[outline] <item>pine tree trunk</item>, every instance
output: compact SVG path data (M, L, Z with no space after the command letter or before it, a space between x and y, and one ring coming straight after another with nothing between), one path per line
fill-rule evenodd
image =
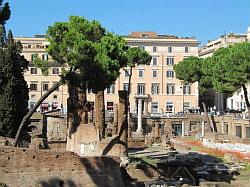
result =
M128 107L127 103L128 97L128 92L124 90L120 91L118 91L119 97L118 114L118 133L121 144L121 155L119 156L123 156L127 157L128 155L128 118L127 116L128 112Z
M13 145L16 147L18 143L20 136L23 126L27 124L27 122L34 113L36 110L48 96L52 93L62 85L62 83L58 82L60 83L58 83L54 85L39 99L35 105L24 117L18 129L17 133L15 137L15 140Z
M104 97L104 91L100 91L96 94L95 95L95 123L96 127L98 130L99 140L101 140L105 138L105 114Z
M214 131L214 127L210 119L207 111L206 105L203 101L202 104L206 118L207 118L207 122L210 126L213 133Z
M248 97L247 88L245 84L241 87L243 87L243 91L246 105L247 110L246 108L246 114L247 118L250 118L250 103Z
M88 122L88 115L87 102L86 87L82 86L81 87L77 87L76 91L77 93L77 98L78 102L77 111L80 121L80 123L87 124Z

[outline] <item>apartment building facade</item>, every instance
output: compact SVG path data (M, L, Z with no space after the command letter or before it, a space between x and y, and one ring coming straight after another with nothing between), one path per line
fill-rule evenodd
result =
M124 37L127 42L129 47L139 47L149 52L152 57L151 65L140 65L133 68L131 83L130 106L130 111L136 114L139 100L145 114L152 113L176 113L182 111L187 107L198 107L199 100L198 83L186 84L175 78L175 73L173 70L173 66L185 58L192 56L198 56L198 41L194 38L165 35L159 35L154 32L133 32L129 35ZM33 38L14 38L22 42L23 48L23 54L30 62L29 71L25 72L25 77L30 89L30 98L29 105L31 108L34 104L47 89L60 79L59 74L62 67L54 62L46 53L46 46L49 44L44 37L37 36ZM115 83L109 86L105 91L105 106L107 111L114 111L114 103L118 103L118 90L127 90L128 86L129 76L124 69L120 71L120 76ZM48 110L56 107L63 108L66 113L67 98L68 96L67 85L63 85L44 102L41 107L41 111ZM43 76L40 69L35 68L32 64L32 57L37 53L40 58L50 61L50 71L48 76ZM89 101L94 102L95 96L89 89L87 97ZM129 68L124 68L128 70L129 72Z
M230 33L223 35L220 37L214 40L210 41L205 45L200 48L199 49L199 57L204 58L211 57L216 50L222 47L226 47L230 45L232 45L236 43L246 42L250 42L250 27L248 27L247 33L240 34ZM246 109L245 99L244 98L243 90L241 87L241 89L237 91L230 97L226 99L226 103L224 105L224 99L222 95L218 93L214 93L214 102L216 110L224 110L224 106L229 109L232 110L236 110L241 111ZM250 98L250 80L246 85L248 92L248 98Z
M30 63L29 64L28 71L25 72L24 76L27 83L29 87L29 108L33 108L35 104L46 91L61 79L59 75L62 68L63 68L61 64L55 63L47 53L46 49L49 43L43 35L35 35L35 37L26 37L14 38L21 42L23 47L22 54ZM42 112L48 111L54 109L61 109L66 113L67 105L68 91L66 85L62 85L47 98L41 105L41 106L36 110ZM34 66L33 61L36 54L43 60L49 61L49 72L47 76L43 76L41 69Z

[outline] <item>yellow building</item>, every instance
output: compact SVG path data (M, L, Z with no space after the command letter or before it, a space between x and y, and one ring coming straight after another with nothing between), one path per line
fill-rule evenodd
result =
M198 41L194 38L165 35L159 35L154 32L133 32L128 36L124 37L130 47L140 47L148 52L153 56L150 65L141 65L134 68L131 82L130 109L131 112L137 112L138 101L142 108L144 113L176 113L183 110L186 107L198 107L198 100L199 96L198 89L198 83L183 85L182 82L175 78L175 73L173 70L174 64L176 64L184 58L191 56L198 56ZM50 44L43 37L38 35L32 38L15 38L16 40L20 40L23 46L23 54L31 63L29 71L25 73L25 78L30 88L30 107L40 98L41 94L45 91L60 79L58 75L62 67L59 65L54 63L50 63L51 67L49 75L46 77L42 75L40 70L32 66L32 57L36 52L42 59L51 61L50 57L46 54L46 46ZM124 70L121 70L120 75L116 82L105 90L105 106L107 111L112 111L114 107L114 103L118 103L118 90L128 89L128 76ZM51 95L42 105L42 110L49 110L50 108L62 105L65 112L66 106L66 100L68 96L67 89L67 85L64 85ZM94 101L94 94L88 93L88 101Z
M29 107L32 108L42 95L51 87L60 80L59 74L61 70L62 65L52 61L46 52L46 48L49 43L48 42L43 35L35 35L35 37L29 37L15 38L15 40L19 40L22 44L23 48L22 54L29 62L30 60L28 71L25 72L24 76L30 90L29 95ZM67 86L64 85L54 92L43 102L38 111L48 111L52 109L61 108L66 111L67 102L68 94ZM41 59L50 61L49 65L50 67L48 76L44 76L39 68L34 67L32 62L35 54L37 54Z

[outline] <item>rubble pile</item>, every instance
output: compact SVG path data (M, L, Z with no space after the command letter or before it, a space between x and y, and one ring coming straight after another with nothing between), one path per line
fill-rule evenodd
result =
M202 145L206 147L208 147L213 149L217 149L230 151L243 152L250 152L250 145L246 144L238 143L217 143L203 139Z
M162 157L160 163L157 163L157 167L164 173L167 171L169 166L174 165L178 168L179 167L186 167L192 175L195 180L197 186L200 182L224 182L229 183L233 180L234 176L239 175L240 170L245 169L247 165L244 163L223 163L221 159L210 155L204 154L200 154L195 152L183 153L179 153L175 151L174 152L170 152ZM190 177L180 176L182 175L176 175L176 177L168 178L168 176L164 176L160 177L159 184L174 185L174 186L182 184L190 184Z

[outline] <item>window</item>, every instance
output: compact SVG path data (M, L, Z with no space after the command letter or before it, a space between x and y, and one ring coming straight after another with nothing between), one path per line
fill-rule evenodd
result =
M107 102L107 109L106 107L107 111L113 111L114 109L114 102Z
M167 57L166 62L167 65L174 65L174 57Z
M185 84L187 85L184 85L183 90L183 94L188 95L192 94L191 93L191 88L189 84Z
M246 138L250 138L250 127L246 127Z
M139 35L141 35L141 37L148 37L148 34L143 33Z
M169 113L173 113L173 102L169 102L171 101L167 102L166 103L166 112Z
M157 83L152 83L151 86L151 93L154 94L159 94L159 84Z
M33 62L36 56L36 54L31 54L31 61Z
M185 109L191 106L190 102L184 102L183 105L183 109Z
M115 92L115 86L116 85L112 84L111 85L107 87L107 94L114 94Z
M155 46L153 46L153 52L157 52L157 47Z
M240 126L236 126L236 137L242 138L242 127Z
M152 70L152 76L153 78L157 78L158 76L158 70Z
M42 60L47 61L48 61L48 55L47 54L43 54L42 56Z
M123 90L124 90L128 91L129 87L129 83L123 83ZM131 93L131 90L130 91Z
M143 46L139 46L140 49L145 50L145 47Z
M57 99L57 95L54 95L53 98L56 99Z
M140 95L144 95L145 93L145 84L141 83L138 83L137 88L137 94Z
M123 75L127 78L128 78L130 74L130 70L129 69L125 69L127 70L124 70L125 75Z
M185 53L188 53L189 51L189 47L185 47Z
M171 53L172 53L172 47L170 45L168 48L168 52Z
M144 78L144 70L138 70L138 77L140 78Z
M157 59L157 57L153 57L152 60L152 65L157 65L158 64Z
M48 83L42 83L42 91L48 91L49 87Z
M169 78L173 78L174 76L174 71L172 70L167 70L166 73L166 77Z
M53 82L53 86L58 83L59 82ZM58 88L54 91L59 91L59 86Z
M29 48L31 48L31 45L26 46Z
M37 83L31 83L30 86L30 91L37 91Z
M151 113L158 113L158 102L152 102L151 105Z
M174 94L174 84L172 83L167 83L167 94Z
M59 74L59 68L52 68L52 74Z
M33 74L37 74L37 68L30 68L30 73Z

